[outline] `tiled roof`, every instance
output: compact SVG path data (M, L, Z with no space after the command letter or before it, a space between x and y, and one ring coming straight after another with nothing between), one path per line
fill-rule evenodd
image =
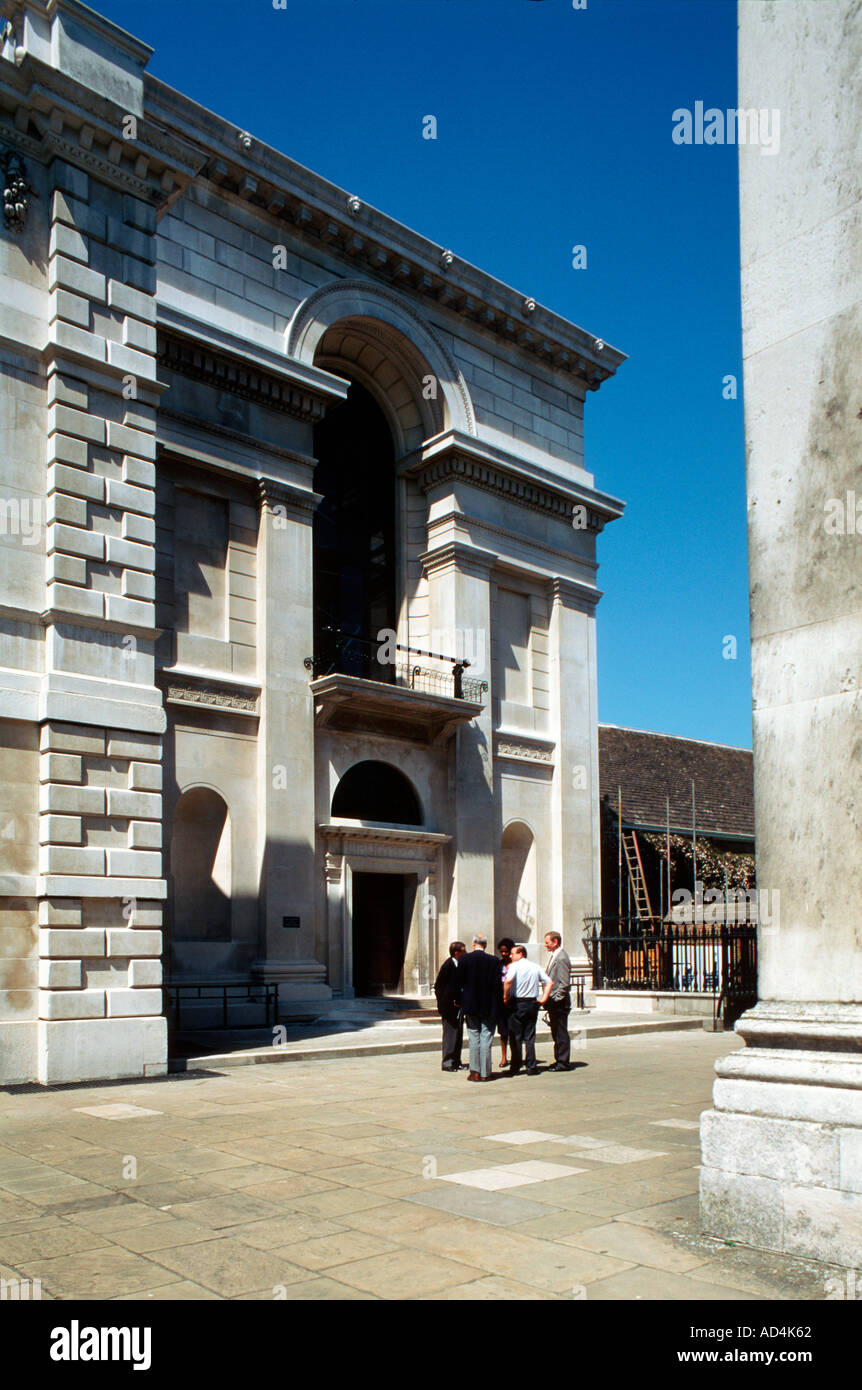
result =
M622 790L622 822L635 826L665 827L667 796L670 800L670 829L691 833L692 820L691 780L695 783L696 828L702 834L719 833L754 839L753 760L751 750L600 724L599 731L600 790L616 814L618 787Z

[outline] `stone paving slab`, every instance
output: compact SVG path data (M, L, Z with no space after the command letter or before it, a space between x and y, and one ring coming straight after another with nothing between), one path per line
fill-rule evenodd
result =
M207 1068L154 1081L6 1091L0 1111L0 1277L41 1279L43 1298L61 1300L440 1300L823 1300L834 1268L726 1244L700 1232L697 1196L700 1112L710 1105L714 1060L739 1045L737 1037L700 1031L590 1036L576 1072L515 1079L497 1072L493 1085L469 1086L464 1073L448 1075L425 1053L307 1061Z

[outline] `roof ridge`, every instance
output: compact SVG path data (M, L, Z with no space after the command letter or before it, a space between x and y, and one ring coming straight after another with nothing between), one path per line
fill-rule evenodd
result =
M689 742L706 746L729 749L736 751L743 751L753 755L753 749L738 745L730 745L711 740L697 739L685 736L664 733L656 731L640 729L630 726L623 726L599 721L598 729L613 729L623 732L634 732L654 738L663 738L678 742Z

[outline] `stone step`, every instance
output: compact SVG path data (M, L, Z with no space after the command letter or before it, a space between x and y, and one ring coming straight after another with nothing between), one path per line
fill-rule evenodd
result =
M169 1071L176 1072L267 1063L381 1056L439 1052L440 1039L437 1035L421 1036L427 1029L415 1030L420 1036L387 1040L385 1028L374 1027L374 1038L362 1033L351 1041L335 1041L330 1033L328 1043L326 1036L288 1041L284 1046L260 1045L265 1041L259 1031L257 1046L250 1037L245 1047L240 1036L232 1039L237 1046L235 1051L224 1051L226 1034L183 1038L177 1042L189 1042L193 1047L211 1045L214 1050L170 1059ZM649 1017L588 1020L586 1015L578 1015L578 1021L569 1031L575 1042L573 1061L577 1062L579 1049L585 1041L670 1031L702 1030L701 1018L653 1015ZM537 1042L550 1045L549 1030L540 1028L537 1032Z

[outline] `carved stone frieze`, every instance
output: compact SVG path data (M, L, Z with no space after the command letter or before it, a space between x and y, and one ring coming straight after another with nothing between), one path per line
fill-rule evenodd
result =
M547 745L527 740L515 739L511 737L497 739L495 750L497 757L511 759L517 761L552 765L554 761L553 748Z
M213 686L201 686L183 683L171 682L166 686L166 701L171 704L190 705L257 716L259 712L259 700L256 694L239 692Z

